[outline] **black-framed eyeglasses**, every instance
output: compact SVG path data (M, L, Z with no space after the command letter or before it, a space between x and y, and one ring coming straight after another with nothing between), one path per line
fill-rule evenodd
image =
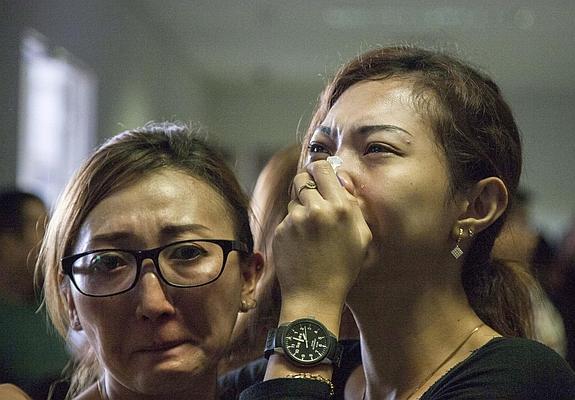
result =
M70 279L79 292L87 296L96 297L105 297L120 294L128 291L135 287L140 275L143 260L152 259L159 277L168 285L180 288L186 288L202 286L213 282L221 276L225 267L228 255L232 251L248 253L248 246L241 241L231 240L207 239L179 241L155 248L145 250L111 249L100 249L63 257L61 261L63 271Z

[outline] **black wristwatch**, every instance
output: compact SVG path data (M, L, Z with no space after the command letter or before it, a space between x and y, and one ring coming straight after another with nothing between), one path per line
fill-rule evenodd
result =
M268 333L264 355L268 359L274 353L281 353L285 355L291 363L297 366L310 366L322 363L329 363L339 367L343 347L338 343L337 339L325 326L315 319L309 318L302 318L280 326L276 329L272 329Z

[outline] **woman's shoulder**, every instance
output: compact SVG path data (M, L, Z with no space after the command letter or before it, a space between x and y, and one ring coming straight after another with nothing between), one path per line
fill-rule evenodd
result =
M494 368L503 369L509 369L521 366L524 368L529 367L536 369L541 367L554 368L556 372L564 371L567 375L573 375L573 372L565 360L555 351L540 342L524 338L503 338L499 337L493 339L483 346L475 351L465 362L471 365L490 365Z
M486 344L472 353L469 357L451 370L432 386L422 399L429 399L440 398L444 399L453 398L477 399L484 398L528 399L542 398L551 399L575 399L575 374L564 359L560 357L557 353L541 343L532 340L521 338L494 338Z
M0 386L0 399L23 400L31 400L31 397L20 388L15 385L7 383L2 383Z

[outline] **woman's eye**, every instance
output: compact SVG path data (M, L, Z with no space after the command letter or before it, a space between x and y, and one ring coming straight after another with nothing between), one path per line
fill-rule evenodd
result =
M392 153L396 154L397 152L391 147L390 146L379 143L373 143L368 145L366 150L365 152L366 154L373 153Z
M95 254L90 261L90 266L93 270L102 271L110 271L121 267L127 265L127 262L121 257L117 255L111 254Z
M323 154L329 154L329 152L325 146L321 144L317 143L310 143L308 146L308 150L310 154L314 154L318 153Z
M173 260L183 260L181 261L190 260L194 260L206 252L200 248L196 246L182 246L171 252L170 257Z

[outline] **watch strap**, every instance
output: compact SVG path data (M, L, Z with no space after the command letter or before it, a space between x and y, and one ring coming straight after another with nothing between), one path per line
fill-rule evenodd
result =
M287 328L287 325L282 325L277 328L271 329L269 330L267 335L264 353L264 356L267 360L273 354L277 352L278 350L283 353L282 342L281 344L281 339L284 333Z

